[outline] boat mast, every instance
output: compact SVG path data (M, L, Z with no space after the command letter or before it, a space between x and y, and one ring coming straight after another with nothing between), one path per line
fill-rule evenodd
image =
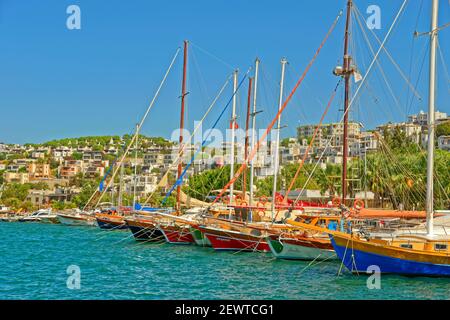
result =
M123 185L123 173L124 169L123 160L120 164L120 177L119 182L118 199L118 204L119 210L122 206L122 195L123 189L122 191Z
M182 172L183 150L183 140L184 118L185 103L186 89L186 79L187 61L188 45L188 41L185 39L184 44L183 73L182 82L181 103L180 124L179 149L179 153L178 174L177 179L180 179ZM176 209L179 214L181 211L181 185L182 184L178 183L177 190L177 205Z
M256 130L256 115L257 113L256 109L257 93L258 75L259 67L260 60L256 57L255 64L254 84L253 101L252 124L251 150L252 149L253 150L255 146ZM251 207L253 203L253 195L254 167L254 161L252 158L250 168L250 193L249 197L250 215L250 219L248 220L252 221L252 211Z
M433 184L434 162L434 154L435 114L435 91L436 69L436 50L438 31L438 14L439 0L433 0L432 5L432 12L431 23L430 40L429 83L428 117L428 139L427 152L428 156L427 163L427 187L426 194L427 234L431 236L434 234L433 225Z
M133 209L131 210L135 210L136 198L137 179L137 166L138 148L138 142L139 128L139 124L137 124L136 126L136 130L135 149L135 154L134 173L134 178L133 197Z
M347 169L348 147L348 128L349 106L350 88L351 64L351 57L348 53L349 39L349 29L350 25L352 4L352 0L347 0L347 9L345 30L344 45L343 68L342 72L345 80L344 107L344 114L343 137L343 152L342 175L342 204L346 205L344 204L347 196Z
M246 126L245 124L245 140L244 155L244 159L246 159L248 155L248 143L249 137L248 133L249 127L249 123L251 106L251 102L252 82L253 78L250 77L249 80L248 88L247 105ZM243 180L242 197L245 202L246 200L246 194L247 174L247 166L244 171Z
M279 168L279 143L280 139L281 121L281 113L277 120L276 137L276 141L274 159L274 167L273 188L272 193L271 212L272 216L271 217L272 221L274 220L275 212L275 204L277 185L277 179ZM280 86L279 99L278 112L281 109L283 101L284 80L285 72L285 68L287 61L284 57L281 60L281 75Z
M234 172L234 168L235 146L235 135L236 113L236 93L238 82L238 70L235 70L233 74L233 94L232 107L231 130L231 139L230 162L230 180L232 176L233 178ZM229 202L230 206L233 202L234 184L233 182L230 186L229 198ZM231 220L231 207L230 209L229 217Z

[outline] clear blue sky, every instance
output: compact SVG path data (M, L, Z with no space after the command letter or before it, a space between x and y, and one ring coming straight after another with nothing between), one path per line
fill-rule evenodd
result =
M0 5L0 141L8 143L42 142L52 139L90 135L106 135L130 133L149 103L177 47L186 39L192 41L189 64L189 88L187 122L189 128L199 119L233 67L246 71L257 55L261 60L261 80L258 106L265 111L258 119L258 126L264 127L275 114L278 88L280 57L286 57L290 61L286 78L286 92L290 90L312 56L338 12L345 7L345 0L288 1L212 0L127 1L1 0ZM351 116L369 128L388 121L402 121L409 114L427 109L428 48L426 36L412 41L412 31L429 31L429 1L411 0L386 47L414 86L419 78L417 89L423 100L416 99L385 54L380 61L389 84L385 83L379 68L374 71ZM314 123L318 121L337 79L330 73L342 58L343 18L283 116L283 122L289 126L282 131L284 136L295 135L295 127L300 123ZM178 124L181 65L181 58L175 66L162 93L143 128L143 134L168 137ZM374 32L382 39L402 1L398 0L354 0L363 15L370 4L378 4L381 9L382 28ZM364 71L371 59L361 31L355 21L352 45L359 68ZM439 79L437 109L450 113L449 84L441 59L438 54ZM75 3L81 7L81 30L67 30L66 25L66 7ZM440 32L440 43L445 62L450 65L449 28ZM339 110L342 106L342 93L340 90L326 120L335 121L339 119ZM450 21L450 13L448 1L441 1L440 25ZM239 123L243 125L247 86L239 96ZM231 92L229 88L204 126L211 124ZM227 127L228 114L219 127ZM369 34L372 45L377 48L373 36Z

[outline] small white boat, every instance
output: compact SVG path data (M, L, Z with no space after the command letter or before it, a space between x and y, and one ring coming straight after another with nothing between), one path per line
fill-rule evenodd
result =
M19 219L20 222L35 222L48 223L52 224L59 223L59 221L56 214L52 214L52 213L51 209L41 209L35 212L34 212L30 215Z
M90 215L85 213L77 212L73 212L69 213L58 213L57 216L58 219L61 224L73 226L95 226L97 225L95 216Z

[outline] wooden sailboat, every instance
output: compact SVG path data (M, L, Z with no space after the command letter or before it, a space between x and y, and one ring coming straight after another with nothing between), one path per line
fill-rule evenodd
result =
M163 233L157 228L157 223L154 217L150 216L135 216L133 217L129 217L125 218L125 223L127 224L128 228L132 233L134 237L137 241L156 242L161 242L165 240Z
M124 216L120 214L115 210L109 209L111 210L106 210L96 214L95 216L97 223L97 224L101 229L112 230L123 230L128 228L125 222L125 218Z
M273 255L278 259L297 260L333 260L337 258L327 233L321 232L310 232L304 229L294 227L287 232L283 232L278 234L273 234L266 238ZM332 225L339 225L340 216L329 216L327 217L315 217L307 224L310 226L321 226L327 228Z
M189 225L184 225L180 224L174 220L169 221L164 221L157 223L156 227L159 229L168 243L177 244L191 244L195 243ZM184 42L183 71L181 97L180 129L179 144L180 150L180 154L178 166L178 174L177 179L182 179L183 140L184 119L185 105L185 99L187 94L186 89L187 64L188 54L188 42L186 39ZM177 189L177 207L174 215L181 215L181 184L178 184Z
M232 220L238 208L246 211L245 215L249 221L253 220L252 206L253 196L253 166L250 167L250 191L249 204L245 206L239 205L236 207L236 200L234 196L234 182L229 187L229 193L227 206L228 214L228 220L217 221L213 224L203 225L199 225L195 227L208 241L215 250L222 251L255 251L268 252L269 248L265 238L268 234L257 229L253 229L243 225L234 223ZM232 134L230 162L230 176L234 176L234 132L236 117L235 111L236 109L236 95L234 94L233 99L233 103L231 123ZM259 63L259 59L255 59L254 89L253 94L253 124L252 129L255 130L256 103ZM234 74L234 86L233 91L236 92L237 88L237 70ZM254 145L255 135L253 132L252 137L252 146ZM248 102L250 102L251 91L249 90ZM248 82L250 87L252 82ZM243 196L245 200L245 192Z
M331 241L338 256L346 267L352 272L361 273L366 272L369 266L378 266L381 273L390 273L429 276L450 276L450 237L446 235L435 235L433 227L434 211L433 202L434 144L435 122L434 124L435 107L436 51L438 28L438 0L433 0L431 13L430 48L429 77L428 140L426 210L427 214L427 233L421 234L413 234L395 235L390 239L380 239L376 237L370 237L366 238L360 235L337 232L330 234Z
M69 213L63 212L59 212L61 213L57 213L57 217L60 223L64 225L77 226L96 226L96 218L92 215L86 214L81 212Z

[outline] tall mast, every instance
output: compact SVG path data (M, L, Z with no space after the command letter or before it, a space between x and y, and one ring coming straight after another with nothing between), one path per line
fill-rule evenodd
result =
M277 186L277 179L279 168L279 143L280 139L281 121L281 113L277 120L276 137L276 141L274 159L274 171L273 184L272 197L271 208L272 220L273 222L275 211L275 202ZM281 75L280 86L279 99L278 112L281 109L283 101L284 80L285 72L285 68L287 61L284 57L281 60Z
M135 210L136 198L137 179L137 166L138 148L138 144L139 128L139 124L137 124L136 126L136 130L135 149L134 174L134 178L133 197L133 210Z
M183 73L182 82L181 103L180 124L179 149L179 155L178 174L177 179L180 179L182 172L183 150L183 140L184 118L185 103L186 89L186 79L187 63L188 45L188 41L185 39L184 44ZM179 214L181 210L181 184L179 183L177 187L177 205L176 209Z
M256 131L256 113L257 115L256 107L257 95L258 73L260 60L256 57L255 64L254 86L253 97L253 102L252 125L251 148L253 150L255 145ZM254 170L254 161L252 158L250 169L250 185L249 206L251 207L253 203L253 192ZM250 222L252 219L252 213L250 216ZM252 210L250 207L250 212L252 212Z
M235 70L233 76L233 95L232 106L231 129L231 139L230 162L230 180L232 176L233 178L234 173L234 169L235 147L235 135L236 113L236 100L237 96L236 92L238 83L238 70ZM233 202L234 183L230 185L229 200L229 201L230 206ZM231 209L230 211L230 216L231 214Z
M351 57L348 53L349 39L349 29L350 25L352 4L352 0L347 0L347 10L345 31L344 44L343 69L343 73L345 81L344 106L344 116L343 139L343 152L342 175L342 202L344 205L347 195L347 169L348 147L348 127L349 107L350 87L351 65Z
M436 50L438 31L438 10L439 4L438 0L433 0L432 5L432 12L431 23L430 40L429 83L428 118L428 143L427 147L428 151L427 168L427 182L426 199L427 227L427 232L431 237L434 233L433 228L433 184L434 162L434 156L435 112L435 91L436 69Z
M123 171L124 167L123 164L123 160L120 164L120 178L119 183L118 200L118 204L119 210L121 206L122 208L122 203L123 181Z
M249 125L251 105L252 82L253 78L250 77L249 80L248 88L247 103L247 113L246 117L245 134L244 158L245 159L247 158L248 154L248 146L249 134L248 136ZM244 202L246 198L247 173L247 168L245 168L243 175L243 187L242 189L243 197Z

